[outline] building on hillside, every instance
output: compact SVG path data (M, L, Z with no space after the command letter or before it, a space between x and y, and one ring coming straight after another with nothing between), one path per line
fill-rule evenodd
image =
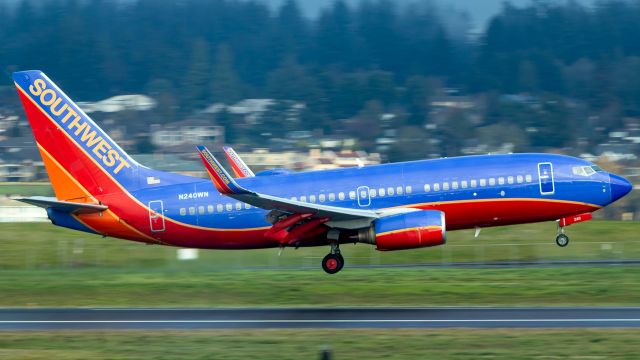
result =
M44 168L44 164L32 137L19 137L17 138L12 138L0 141L0 182L34 181L48 179Z
M174 147L189 144L193 147L199 144L204 144L212 146L223 145L225 141L223 126L216 125L209 120L203 119L188 119L182 121L161 125L157 124L151 125L150 131L151 139L151 143L162 151L166 148Z
M153 98L143 95L137 94L132 95L120 95L96 102L78 102L78 106L86 113L99 112L111 113L123 111L148 111L156 107L156 102Z

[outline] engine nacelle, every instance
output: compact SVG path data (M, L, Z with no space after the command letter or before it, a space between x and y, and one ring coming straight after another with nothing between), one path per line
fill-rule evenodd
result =
M442 211L434 210L423 210L380 218L374 221L369 229L361 230L358 235L358 241L376 245L378 250L383 251L397 250L436 246L446 243L446 235L445 216Z

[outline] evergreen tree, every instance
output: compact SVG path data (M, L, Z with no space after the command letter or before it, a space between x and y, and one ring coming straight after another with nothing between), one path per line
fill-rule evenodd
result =
M209 57L209 47L207 42L202 39L192 41L192 45L189 66L182 83L182 90L184 95L182 100L185 107L193 109L204 107L210 99L208 97L208 85L211 80L210 64Z
M241 82L236 73L234 67L234 59L230 48L227 45L223 44L218 47L216 54L216 59L213 70L213 78L211 82L211 93L214 102L221 102L227 104L232 104L242 98Z

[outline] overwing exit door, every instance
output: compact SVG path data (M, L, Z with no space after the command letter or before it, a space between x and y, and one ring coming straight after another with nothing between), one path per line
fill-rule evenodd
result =
M361 186L357 188L357 193L358 205L361 207L366 207L370 205L371 201L369 191L369 187L365 186Z

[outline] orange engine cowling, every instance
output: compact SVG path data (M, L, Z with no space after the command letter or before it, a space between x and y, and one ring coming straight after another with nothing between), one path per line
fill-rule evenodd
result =
M423 210L380 218L374 221L371 227L360 231L358 235L359 241L376 245L378 250L383 251L397 250L427 247L441 245L446 242L446 234L445 217L443 211L433 210Z

